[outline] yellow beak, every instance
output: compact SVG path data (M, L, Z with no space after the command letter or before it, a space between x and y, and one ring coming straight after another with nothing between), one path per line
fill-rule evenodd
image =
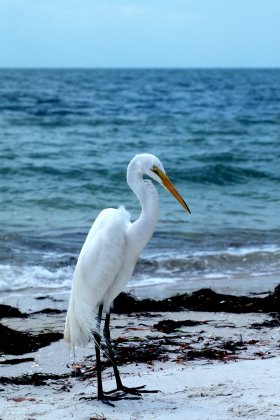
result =
M151 170L161 179L163 185L176 199L182 206L183 208L191 214L191 212L188 206L184 200L178 192L173 184L166 174L157 167L155 167Z

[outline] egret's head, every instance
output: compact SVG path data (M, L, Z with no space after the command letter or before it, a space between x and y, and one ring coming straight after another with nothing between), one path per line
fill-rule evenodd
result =
M163 185L162 179L163 175L167 176L166 175L165 171L161 162L156 156L152 155L146 155L147 159L144 170L144 174L145 174L160 184Z
M134 157L132 161L134 161L140 173L145 174L160 184L170 192L182 206L185 210L191 213L189 208L169 178L166 174L162 164L160 160L154 155L150 154L139 154Z

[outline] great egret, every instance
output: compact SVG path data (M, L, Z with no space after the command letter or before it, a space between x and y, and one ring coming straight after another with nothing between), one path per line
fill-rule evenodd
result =
M114 405L108 401L125 398L125 394L134 394L138 399L141 392L158 392L156 391L143 391L143 387L129 388L123 385L116 365L113 351L111 346L109 325L110 319L110 306L119 293L124 289L134 270L138 257L152 235L158 218L159 202L157 191L151 180L142 178L145 174L166 188L178 201L186 211L190 212L189 208L166 174L162 164L156 156L149 154L138 154L130 162L127 169L127 183L139 200L142 207L142 211L140 217L132 223L130 219L130 215L122 205L117 209L109 208L104 210L98 215L89 232L80 253L75 270L66 321L64 337L73 349L77 346L86 345L92 337L95 343L98 385L98 393L97 398L107 404ZM103 391L100 361L100 347L101 339L100 328L103 314L105 314L104 330L103 334L108 352L109 359L112 363L117 387L115 396ZM92 326L95 319L97 326Z

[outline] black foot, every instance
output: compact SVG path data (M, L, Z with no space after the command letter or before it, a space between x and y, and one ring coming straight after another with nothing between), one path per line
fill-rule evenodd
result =
M133 400L137 400L141 399L141 396L129 397L124 394L125 393L121 393L114 395L107 395L110 393L104 392L103 394L99 396L81 397L80 400L98 400L112 407L116 407L115 406L111 401L119 401L125 399Z
M103 402L103 403L108 405L112 407L115 407L115 405L109 401L112 400L116 400L112 397L106 397L104 396L100 398L96 397L98 396L94 397L93 396L91 397L81 397L80 400L85 400L89 401L94 400L99 400Z
M160 391L156 390L146 390L142 388L145 388L145 385L137 387L127 387L123 385L121 385L117 387L117 388L105 393L107 395L120 391L125 394L130 394L140 396L142 392L143 393L157 393Z

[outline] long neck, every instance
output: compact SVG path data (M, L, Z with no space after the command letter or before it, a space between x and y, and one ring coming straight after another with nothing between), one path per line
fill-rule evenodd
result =
M142 210L139 218L132 224L130 233L133 237L134 241L135 251L139 255L152 236L155 229L158 218L159 204L158 194L156 189L151 180L143 180L143 173L137 171L131 170L128 167L127 180L128 184L139 200Z

